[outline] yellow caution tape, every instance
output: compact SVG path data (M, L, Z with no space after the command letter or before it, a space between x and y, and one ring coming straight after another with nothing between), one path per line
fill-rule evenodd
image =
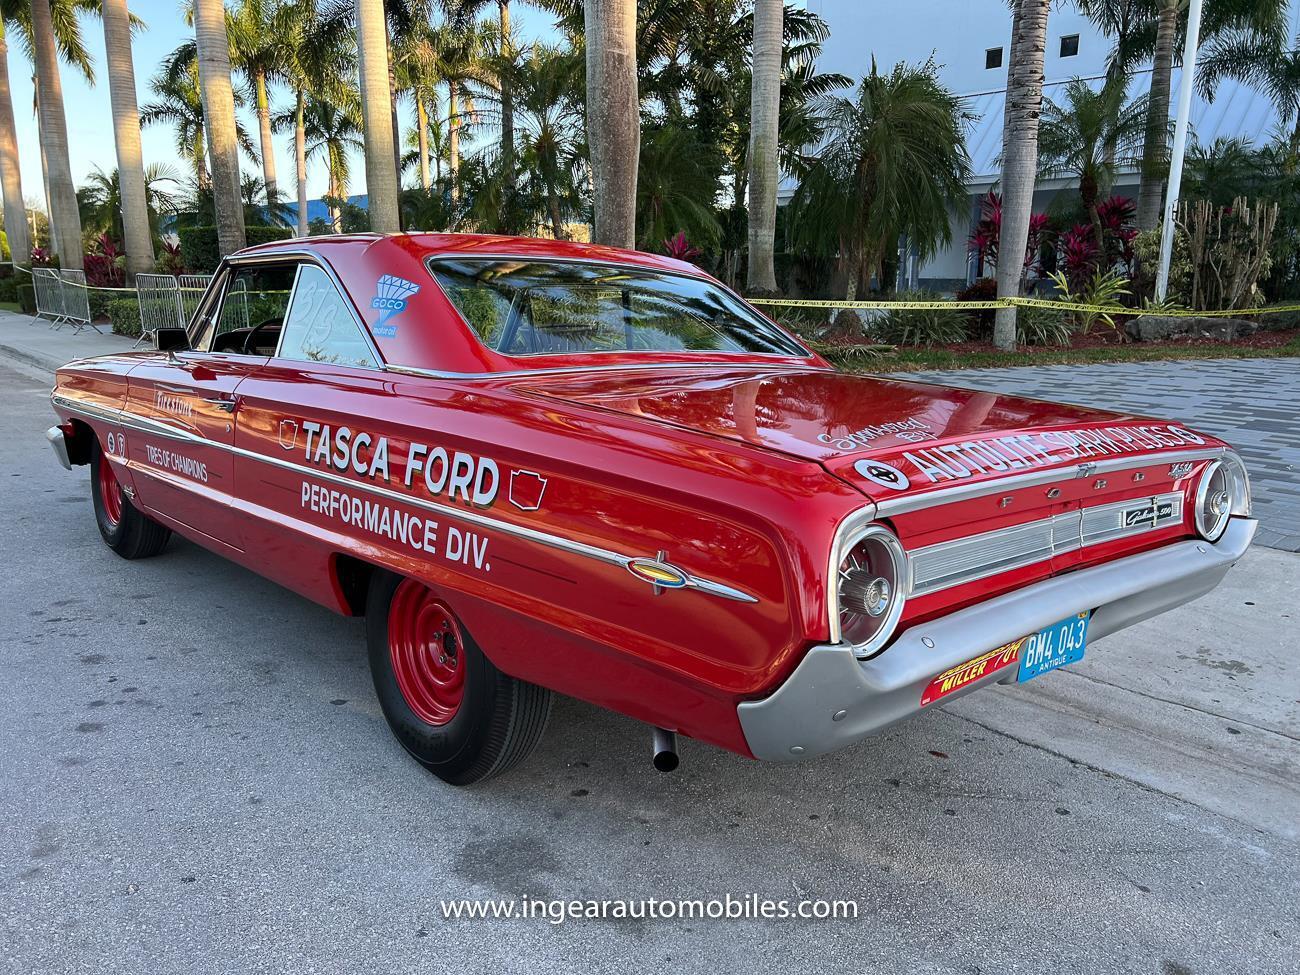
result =
M751 304L781 307L806 308L881 310L946 310L961 311L990 310L1007 307L1031 307L1075 313L1085 312L1136 317L1156 316L1165 317L1185 317L1228 318L1294 312L1300 312L1300 303L1241 309L1198 310L1159 308L1133 308L1115 305L1094 305L1033 298L1017 297L976 301L943 300L926 302L876 301L826 301L798 299L749 299Z

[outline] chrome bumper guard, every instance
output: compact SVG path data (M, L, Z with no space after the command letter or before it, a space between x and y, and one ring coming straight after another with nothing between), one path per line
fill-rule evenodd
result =
M71 470L72 466L69 457L67 444L63 430L57 425L47 429L46 436L56 457L65 469Z
M1090 642L1211 592L1248 548L1259 522L1246 518L1233 518L1219 542L1191 540L1058 576L903 631L889 649L867 661L858 660L847 645L814 645L787 680L764 700L740 703L737 713L749 748L756 758L773 761L792 761L823 754L860 740L918 712L923 691L936 675L1078 612L1094 611L1089 627ZM945 697L944 702L995 680L1015 680L1016 667L994 672Z

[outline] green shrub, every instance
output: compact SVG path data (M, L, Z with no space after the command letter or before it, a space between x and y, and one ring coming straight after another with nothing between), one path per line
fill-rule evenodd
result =
M1060 310L1030 307L1019 307L1016 314L1017 343L1021 345L1047 345L1068 346L1073 332L1069 314Z
M184 227L179 229L181 259L186 268L196 273L210 273L216 270L222 256L218 242L216 226L200 226L196 227ZM289 228L277 227L248 226L244 229L248 246L288 239L293 235Z
M11 303L17 303L19 300L18 290L23 282L15 273L4 277L0 277L0 302Z
M29 283L23 283L18 286L17 293L17 299L22 311L27 314L36 314L36 306L35 293L33 285Z
M117 334L133 337L138 337L141 333L140 310L138 300L134 298L124 297L112 298L107 302L105 312L112 325L112 331Z
M967 340L967 315L959 309L889 309L872 324L870 331L874 337L891 344L903 346L932 346L958 343ZM897 295L895 300L906 302L935 302L940 300L937 296L924 292L907 292Z

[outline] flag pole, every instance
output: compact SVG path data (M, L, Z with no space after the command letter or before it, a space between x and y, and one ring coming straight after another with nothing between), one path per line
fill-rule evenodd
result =
M1190 0L1175 128L1160 242L1159 262L1155 288L1156 302L1162 302L1166 299L1174 233L1174 221L1180 192L1195 75L1202 6L1202 0Z

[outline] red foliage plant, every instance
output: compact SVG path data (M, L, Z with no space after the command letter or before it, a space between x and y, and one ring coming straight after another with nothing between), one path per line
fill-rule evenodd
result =
M91 287L105 288L122 286L125 282L125 276L121 264L122 253L115 242L106 234L102 234L98 240L98 252L86 254L83 263L87 284Z
M666 256L685 261L694 262L703 252L691 244L687 238L684 232L680 232L673 237L665 239L661 245Z
M998 259L1001 225L1002 197L991 189L981 200L981 216L968 240L968 250L978 254L981 262L996 266ZM1046 213L1031 214L1022 274L1022 279L1041 273L1042 247L1049 233L1049 219Z

